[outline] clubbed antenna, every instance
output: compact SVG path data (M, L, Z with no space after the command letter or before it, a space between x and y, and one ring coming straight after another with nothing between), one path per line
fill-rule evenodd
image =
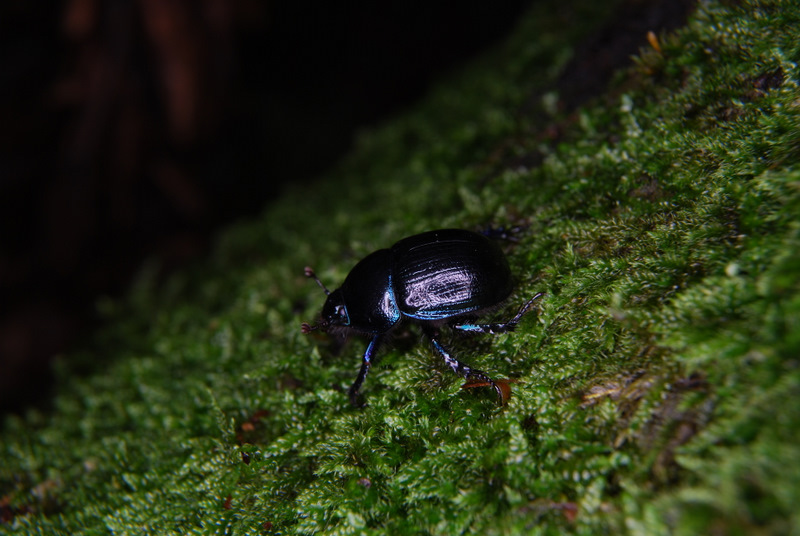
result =
M320 280L316 275L314 271L311 267L307 266L304 269L305 277L313 278L323 291L326 295L330 295L331 293L327 288Z

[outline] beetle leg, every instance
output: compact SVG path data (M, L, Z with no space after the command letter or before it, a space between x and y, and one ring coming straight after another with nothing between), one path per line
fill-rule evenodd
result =
M494 334L510 332L514 330L524 314L528 312L534 301L544 295L544 292L540 292L535 295L523 305L512 319L504 323L482 324L459 324L453 325L453 328L463 331L483 333Z
M438 329L427 326L423 326L423 331L430 340L435 350L444 360L447 365L456 373L465 378L473 378L487 383L493 387L501 400L503 397L502 392L499 386L487 374L480 370L474 369L452 356L450 352L439 342L438 338L439 334Z
M381 341L381 336L375 336L370 342L363 356L360 370L356 379L349 390L349 395L350 401L353 406L359 406L358 401L359 390L370 368L372 359Z

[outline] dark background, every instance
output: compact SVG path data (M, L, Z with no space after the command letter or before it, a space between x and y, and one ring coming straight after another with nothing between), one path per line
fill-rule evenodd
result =
M51 356L66 350L94 327L93 306L98 295L121 295L144 259L157 258L164 274L204 255L211 232L232 220L252 216L264 208L287 181L309 181L347 152L356 128L377 123L422 97L433 80L506 37L531 1L471 2L445 0L347 3L240 0L69 0L56 4L11 0L0 4L0 368L0 412L20 410L47 395ZM627 0L617 19L585 43L557 87L567 110L603 90L613 70L625 64L645 41L645 33L680 26L692 2Z
M254 215L276 196L285 182L310 180L348 151L355 128L376 123L422 96L433 78L507 35L527 2L478 3L443 1L341 3L240 0L72 0L56 4L20 1L3 2L0 8L0 300L0 410L19 409L46 393L51 355L67 348L92 326L93 304L98 295L122 293L144 258L157 258L165 272L203 255L211 232L231 220Z

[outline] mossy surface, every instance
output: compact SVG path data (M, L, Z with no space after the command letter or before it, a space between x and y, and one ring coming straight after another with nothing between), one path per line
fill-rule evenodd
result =
M98 304L111 323L84 354L63 365L52 409L6 419L0 438L0 533L61 534L462 534L799 534L800 474L800 97L797 64L800 59L800 4L787 0L770 2L702 2L687 27L661 38L617 78L610 94L564 118L559 115L552 86L586 28L556 25L557 2L539 3L504 47L438 87L423 104L385 127L364 133L353 155L321 182L288 192L258 220L224 232L211 262L157 287L145 271L129 300ZM368 407L350 408L345 392L358 370L362 341L352 341L339 352L329 338L301 334L299 326L317 315L324 296L302 273L307 263L332 287L366 254L409 234L440 227L482 228L488 225L522 228L505 246L519 286L501 319L537 290L548 294L514 334L448 339L461 359L496 376L517 379L509 405L500 408L488 389L465 390L412 329L400 333L375 366L363 388ZM584 20L609 18L611 5L583 13Z

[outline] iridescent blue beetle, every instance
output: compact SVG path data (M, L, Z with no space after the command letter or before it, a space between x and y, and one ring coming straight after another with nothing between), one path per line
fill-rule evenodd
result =
M419 234L401 240L388 249L378 250L364 258L351 270L341 287L332 292L325 287L310 267L305 268L306 275L314 279L328 296L322 309L321 318L316 325L302 324L304 334L316 329L365 335L371 338L364 355L359 373L349 392L351 402L356 406L360 388L370 368L374 355L389 333L406 319L418 324L448 366L459 375L493 387L502 401L504 396L499 385L482 371L474 369L455 358L439 341L439 328L445 324L462 331L496 334L512 331L535 300L545 293L538 293L525 303L511 320L503 323L481 324L474 323L477 318L498 306L510 296L513 287L510 267L501 249L484 235L460 229L444 229Z

